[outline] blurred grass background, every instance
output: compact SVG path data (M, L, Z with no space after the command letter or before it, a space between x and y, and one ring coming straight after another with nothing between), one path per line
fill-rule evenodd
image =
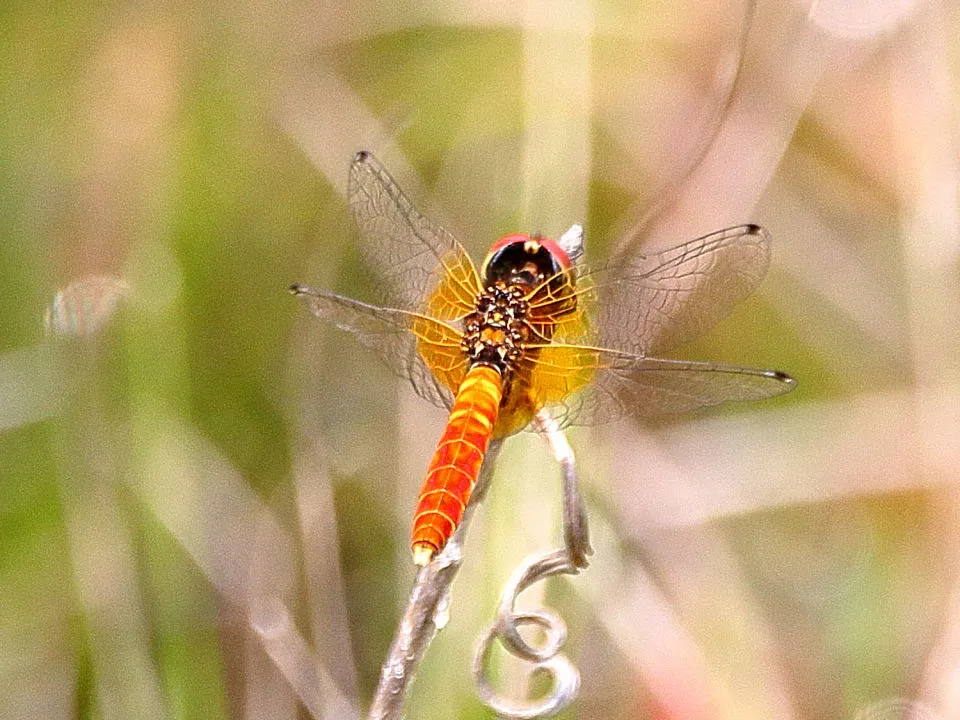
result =
M344 336L315 322L285 291L293 280L372 298L343 196L349 159L357 149L374 150L425 213L444 222L478 258L494 238L517 229L557 236L574 222L585 223L589 256L602 259L613 246L662 247L735 222L758 221L774 234L775 263L760 292L683 356L786 369L800 380L799 390L774 402L572 433L590 506L596 556L587 574L530 593L564 615L584 687L566 718L777 718L883 720L960 718L957 494L960 368L956 6L933 2L706 3L642 2L266 3L6 3L0 9L0 430L0 718L346 717L367 704L414 574L406 548L410 509L443 419ZM471 692L471 651L513 566L559 540L558 474L535 437L508 441L490 496L472 529L448 627L437 637L412 692L410 718L489 717ZM526 683L508 672L500 686L522 696Z

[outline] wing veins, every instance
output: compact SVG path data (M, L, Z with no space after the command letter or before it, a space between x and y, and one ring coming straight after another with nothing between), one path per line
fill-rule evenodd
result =
M397 259L397 266L415 264L428 274L436 274L437 268L442 268L445 274L453 279L465 295L457 298L456 305L469 309L473 292L466 285L472 283L475 288L480 288L481 284L476 268L463 247L452 235L441 226L435 224L420 213L385 168L370 153L362 152L357 154L351 169L351 205L361 231L368 236L375 236L367 223L379 219L401 223L419 242L419 249L406 243L404 247L414 249L406 257ZM381 192L385 195L395 212L381 208ZM437 267L429 269L423 259L427 254L437 261ZM373 193L364 176L366 172L380 192ZM357 204L352 199L359 194L366 198L366 204ZM392 280L398 275L385 268L384 275ZM363 212L371 206L376 211L369 214ZM450 254L457 258L456 264L451 264ZM462 277L465 264L468 277Z

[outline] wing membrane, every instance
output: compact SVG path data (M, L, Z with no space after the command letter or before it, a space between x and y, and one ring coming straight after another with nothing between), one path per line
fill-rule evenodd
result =
M439 320L448 321L460 318L470 311L481 286L479 275L467 252L451 234L419 213L386 170L369 152L359 152L355 157L351 167L348 186L350 205L356 222L364 238L362 247L367 264L377 269L382 280L383 304L414 312L427 311Z
M380 357L397 376L410 382L416 393L436 406L449 409L453 402L453 392L459 385L466 371L468 360L460 348L460 331L455 327L427 316L403 310L377 307L328 292L294 284L290 291L305 302L313 314L343 330L350 332L359 342Z
M636 257L622 256L614 258L599 269L585 272L581 282L593 285L599 297L596 327L598 345L642 356L661 353L704 333L723 318L758 286L769 265L769 237L763 229L755 225L743 225L712 233L657 254Z
M546 404L547 412L563 426L602 424L633 416L679 413L701 407L734 401L752 401L773 397L792 390L796 381L781 372L714 363L642 357L600 348L561 344L544 347L533 363L532 375L542 392L536 398Z

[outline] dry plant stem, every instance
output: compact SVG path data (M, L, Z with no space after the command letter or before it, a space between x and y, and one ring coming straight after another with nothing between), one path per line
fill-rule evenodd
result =
M473 512L485 496L493 466L501 446L500 440L491 443L475 489L461 523L442 552L418 572L409 600L382 668L380 679L368 716L370 720L391 720L402 718L407 696L419 665L438 629L437 617L445 615L451 585L463 561L462 547Z
M585 569L588 565L587 557L592 553L589 538L589 531L586 510L579 489L576 473L575 456L566 436L555 420L546 413L541 411L535 421L536 428L547 443L555 459L561 467L563 486L563 523L565 548L568 554L570 562L578 569Z

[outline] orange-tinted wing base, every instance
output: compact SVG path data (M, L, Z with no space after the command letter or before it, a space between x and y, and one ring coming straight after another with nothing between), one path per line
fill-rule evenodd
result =
M448 423L439 441L420 494L414 520L411 545L414 561L418 565L426 565L434 555L444 547L460 522L478 477L496 421L502 394L502 378L496 369L481 365L471 369L460 385Z

